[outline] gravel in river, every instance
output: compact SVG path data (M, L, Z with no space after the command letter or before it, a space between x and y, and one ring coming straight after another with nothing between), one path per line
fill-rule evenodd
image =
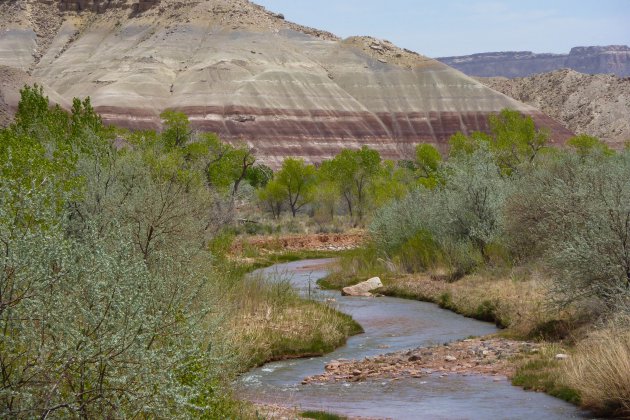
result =
M538 348L535 343L498 338L475 338L460 341L440 346L422 347L412 350L395 352L359 360L334 360L325 365L325 373L305 378L301 383L305 384L335 381L356 382L364 381L368 379L394 379L406 377L420 378L426 375L435 374L445 375L454 374L475 374L505 377L511 377L514 373L514 365L509 359L519 354L537 352Z

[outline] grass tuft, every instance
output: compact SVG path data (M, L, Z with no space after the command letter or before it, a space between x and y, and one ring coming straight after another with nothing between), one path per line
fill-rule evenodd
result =
M300 298L287 281L257 277L249 279L238 285L234 292L236 305L233 311L232 324L229 330L234 332L231 339L235 348L239 349L242 354L244 368L260 365L270 361L304 357L320 356L331 351L345 343L348 337L363 332L362 327L350 317L323 303Z
M624 328L610 327L598 331L577 345L574 353L568 361L564 370L565 375L569 384L580 392L584 406L602 415L606 415L630 418L630 334L627 323Z

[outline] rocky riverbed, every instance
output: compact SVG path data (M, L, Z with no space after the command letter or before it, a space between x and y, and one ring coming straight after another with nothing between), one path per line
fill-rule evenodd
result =
M498 338L481 338L467 339L444 345L420 348L412 350L395 352L359 360L334 360L328 363L325 368L325 373L305 378L301 383L305 384L327 382L357 382L373 379L398 379L408 377L421 378L427 375L435 374L446 376L451 374L474 375L487 375L499 378L511 377L516 369L511 361L516 356L540 351L536 343Z

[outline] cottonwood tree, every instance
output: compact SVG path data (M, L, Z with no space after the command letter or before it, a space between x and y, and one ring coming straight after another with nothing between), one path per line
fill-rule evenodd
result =
M160 114L164 128L162 134L163 142L170 148L182 147L188 143L191 140L193 132L190 127L190 124L188 118L184 113L171 110L166 110Z
M594 137L587 135L579 135L569 139L566 144L566 145L570 147L575 151L577 155L584 159L590 156L599 155L606 157L614 154L614 151L609 148L605 143Z
M282 212L282 208L285 201L285 189L281 184L274 180L271 180L262 188L257 191L258 198L263 207L270 211L274 219L278 219Z
M495 156L498 164L504 171L511 172L516 170L520 164L533 162L540 152L547 144L549 137L549 131L545 128L537 129L531 116L523 116L517 111L504 109L497 115L493 115L489 117L489 123L492 133L490 145L490 149Z
M429 144L421 144L416 147L415 154L415 165L418 182L422 185L428 188L432 188L436 187L439 181L439 169L442 162L442 158L438 150L433 146Z
M287 158L283 163L282 168L277 172L274 180L283 190L286 202L292 213L294 218L298 211L306 205L312 202L314 189L316 185L316 170L314 166L306 164L302 159Z
M376 180L381 172L381 158L378 152L363 145L361 149L355 150L345 149L332 159L326 170L330 172L330 178L334 179L345 202L350 216L355 216L361 222L365 216L371 191L370 190Z
M546 128L537 128L532 118L510 109L503 109L500 113L489 117L490 133L474 132L469 136L459 133L455 134L449 141L450 147L449 156L453 156L465 154L470 155L481 147L486 147L492 154L496 162L501 168L504 174L508 176L517 171L520 166L532 163L546 147L550 135Z

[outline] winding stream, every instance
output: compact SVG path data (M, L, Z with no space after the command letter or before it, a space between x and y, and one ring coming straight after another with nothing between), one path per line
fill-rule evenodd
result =
M344 415L377 418L410 419L549 419L584 418L582 412L574 406L541 393L527 392L513 386L505 379L497 380L489 377L452 375L445 377L431 375L418 379L385 380L351 383L300 384L305 377L323 372L326 363L335 359L357 359L395 351L443 343L468 337L485 335L498 331L494 325L463 317L429 303L387 297L375 298L342 297L338 291L325 291L315 288L316 280L328 274L322 264L332 260L311 260L278 265L259 271L262 275L289 278L293 287L301 294L318 300L335 299L336 308L350 315L363 326L365 333L348 339L347 345L323 357L269 363L244 375L238 383L239 393L251 401L294 406L298 406L302 409L322 410Z

